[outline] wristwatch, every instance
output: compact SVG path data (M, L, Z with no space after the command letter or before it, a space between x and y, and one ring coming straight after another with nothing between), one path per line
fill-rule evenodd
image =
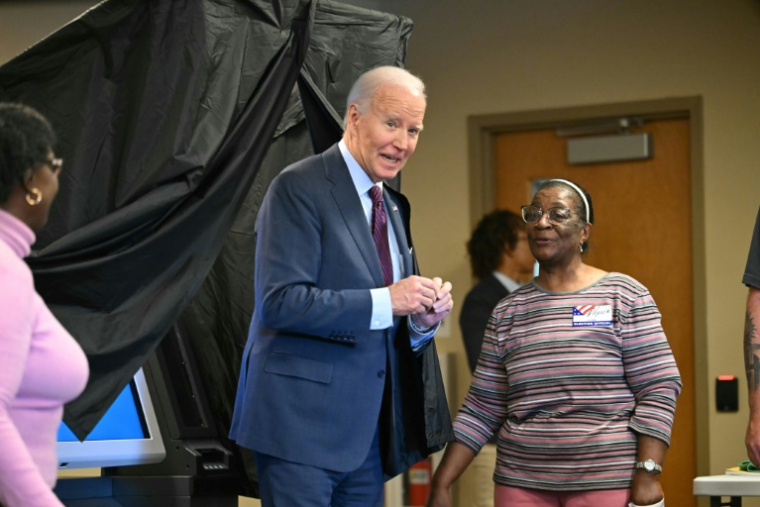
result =
M651 473L657 472L662 473L662 467L651 459L647 459L646 461L642 462L636 462L635 467L637 469L643 469L648 472Z

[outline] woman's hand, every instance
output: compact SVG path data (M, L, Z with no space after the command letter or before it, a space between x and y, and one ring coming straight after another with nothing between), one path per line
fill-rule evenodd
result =
M431 493L427 502L427 507L451 507L450 487L461 475L476 455L470 448L456 441L452 441L447 444L442 460L435 472L432 480Z
M449 489L444 487L434 487L431 492L426 505L428 507L451 507L451 501Z
M660 481L660 473L653 474L644 470L636 470L631 489L631 502L638 506L645 506L657 503L664 498L664 493Z
M475 456L475 452L465 445L458 442L450 442L446 445L446 449L443 453L443 458L435 471L430 489L430 495L426 504L429 507L451 507L451 486L465 470Z
M631 502L636 505L641 506L653 505L663 499L664 493L660 481L660 471L650 472L643 469L635 469L631 490ZM651 460L658 464L663 465L668 446L663 442L657 439L640 433L637 438L637 461L642 462Z

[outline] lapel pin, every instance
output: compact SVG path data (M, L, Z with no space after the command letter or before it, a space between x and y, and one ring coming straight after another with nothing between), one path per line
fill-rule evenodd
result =
M398 209L396 205L394 205L393 204L392 209L394 212L397 211L398 211Z

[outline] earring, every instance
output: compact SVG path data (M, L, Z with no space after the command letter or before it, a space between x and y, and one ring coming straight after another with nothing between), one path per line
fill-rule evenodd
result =
M583 247L583 243L580 243L579 245L580 253L582 254L584 250Z
M31 190L27 191L25 198L29 205L34 206L38 204L42 201L42 194L38 188L34 187Z

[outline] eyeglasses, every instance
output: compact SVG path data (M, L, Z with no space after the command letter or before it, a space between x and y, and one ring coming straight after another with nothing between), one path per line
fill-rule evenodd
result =
M536 206L528 205L521 208L523 220L528 224L532 224L536 223L540 220L544 213L546 213L550 223L557 225L562 225L571 219L571 214L578 214L568 208L555 207L544 210L541 208Z
M43 164L49 165L53 172L57 172L61 171L63 164L63 159L59 158L52 158L44 161Z

